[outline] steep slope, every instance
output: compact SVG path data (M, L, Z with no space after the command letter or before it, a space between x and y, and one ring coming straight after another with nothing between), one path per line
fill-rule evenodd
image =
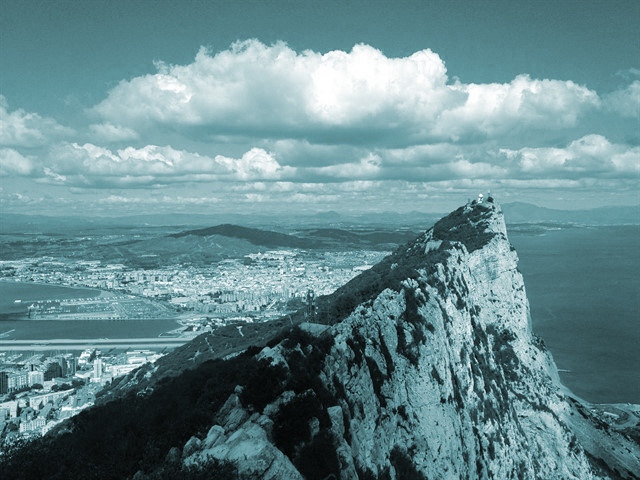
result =
M464 206L436 223L434 227L331 295L319 300L315 318L261 348L252 348L233 358L205 362L172 379L166 377L151 388L113 401L75 417L52 437L33 446L29 453L13 454L0 470L12 478L55 478L46 467L54 462L65 465L65 478L173 478L231 478L272 479L434 479L549 479L636 478L640 471L640 448L629 439L605 428L561 388L552 358L531 332L528 303L521 274L517 271L517 254L509 243L501 210L495 203ZM210 346L206 337L198 337L202 348Z
M290 339L259 354L272 365L260 378L261 391L251 382L229 400L207 437L190 445L195 451L185 450L186 462L197 463L208 456L226 460L242 459L240 470L264 478L280 478L278 472L291 470L290 461L305 478L325 478L332 473L341 478L597 478L573 430L585 435L569 420L576 412L560 389L554 362L531 332L528 303L521 274L517 271L517 255L508 242L503 216L495 204L462 207L368 273L342 288L325 302L335 324L317 340ZM637 446L620 435L592 427L589 435L607 436L594 441L600 446L613 443L630 453L614 463L621 477L631 478L640 471ZM275 445L278 454L266 453ZM316 320L328 320L321 312ZM273 398L264 398L267 390Z

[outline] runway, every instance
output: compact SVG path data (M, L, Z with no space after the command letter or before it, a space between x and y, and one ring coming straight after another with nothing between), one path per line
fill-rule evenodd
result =
M158 337L152 338L112 339L107 338L93 339L61 339L39 340L4 340L0 339L0 351L36 351L59 350L82 350L92 347L124 349L132 348L135 349L155 349L174 348L183 345L192 339L188 338L163 338Z

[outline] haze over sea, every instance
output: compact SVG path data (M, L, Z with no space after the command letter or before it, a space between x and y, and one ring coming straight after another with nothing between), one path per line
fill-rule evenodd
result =
M519 267L523 275L530 305L534 333L542 337L553 355L559 369L562 382L579 396L594 403L640 403L640 358L638 347L640 343L640 254L640 226L583 227L565 228L535 233L529 230L522 232L509 228L509 239L516 249L520 258Z
M553 229L537 226L509 226L509 238L517 250L530 304L534 332L543 339L555 358L563 382L576 394L595 403L640 403L640 357L637 352L640 341L640 275L640 255L640 226L565 227ZM39 284L0 282L0 334L15 329L6 339L103 338L137 338L157 336L178 326L174 320L110 321L23 321L7 320L7 314L27 308L14 303L14 299L33 300L55 298L94 297L100 292L90 289L76 289Z

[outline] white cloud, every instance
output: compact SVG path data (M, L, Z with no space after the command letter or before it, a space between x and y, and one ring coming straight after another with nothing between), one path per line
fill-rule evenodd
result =
M215 157L215 162L226 167L230 171L236 173L236 178L241 180L264 179L276 179L280 178L286 173L292 173L294 169L290 167L281 167L271 154L259 148L253 148L247 152L239 159L230 158L219 155Z
M325 177L348 180L374 178L378 177L382 171L381 165L382 161L380 157L370 152L366 157L362 158L359 162L349 163L342 163L323 167L306 169L306 173Z
M273 138L317 137L351 145L363 140L404 145L440 139L457 141L479 135L504 135L514 128L523 127L555 128L572 126L585 109L596 106L600 100L596 93L569 81L537 80L521 74L508 84L466 84L449 82L444 62L437 54L427 49L403 58L390 58L369 45L356 45L350 52L334 51L322 54L307 50L299 54L281 42L268 47L254 39L233 44L231 48L212 55L205 48L199 51L193 63L185 66L158 64L158 73L121 82L94 110L108 122L136 129L159 124L172 127L208 126L213 133L241 133Z
M11 112L4 97L0 96L0 171L4 186L15 193L31 181L9 182L10 177L28 177L38 181L29 198L40 198L40 190L72 192L101 197L100 206L128 205L132 208L170 205L172 198L184 206L247 205L254 200L291 209L292 203L355 207L368 205L407 205L433 195L467 196L467 192L501 186L504 191L566 189L615 189L616 182L628 197L631 183L640 173L640 147L618 143L635 136L624 119L616 118L616 126L603 126L595 115L607 111L628 117L639 116L640 81L633 70L625 73L626 87L600 98L594 91L570 81L532 78L524 73L505 83L477 84L450 80L443 60L428 48L403 58L390 58L369 45L356 45L350 52L296 52L283 43L268 46L251 39L216 53L201 48L192 63L184 65L157 64L157 73L123 81L87 114L92 119L79 135L47 118L18 109Z
M104 142L118 142L136 140L140 137L137 132L130 128L114 125L110 123L105 123L103 124L93 124L89 126L90 132L97 141Z
M534 127L545 129L554 129L574 126L578 118L585 110L599 106L599 98L595 92L569 81L531 79L528 75L518 75L511 83L499 84L465 84L457 83L454 88L466 94L468 98L464 104L444 111L436 129L438 135L457 141L464 137L479 134L492 138L503 136L511 131Z
M524 148L517 150L502 149L500 153L512 162L515 168L526 174L541 176L565 176L570 175L576 178L592 177L621 176L640 173L640 147L631 147L626 145L612 144L603 136L594 134L585 136L572 142L564 148Z
M214 158L165 146L150 145L140 148L129 147L114 151L88 143L81 145L74 143L59 145L52 150L44 170L43 180L79 186L98 186L103 187L116 186L124 188L177 183L198 182L242 181L259 179L270 180L292 173L293 169L281 167L271 154L259 148L253 148L238 159L219 155Z
M72 134L73 130L62 126L52 119L42 117L36 113L28 113L21 109L10 112L7 100L4 96L0 95L0 146L15 147L31 147L40 146L46 143L49 138Z
M171 205L175 207L211 205L219 204L220 200L219 198L209 196L197 197L191 196L191 197L167 195L156 196L114 195L113 194L98 199L96 203L108 206L114 205L119 206L125 205L156 206L161 206L165 207Z
M635 80L625 88L617 90L607 95L605 95L603 100L605 108L626 117L640 118L640 80Z
M24 156L14 149L4 148L0 150L0 176L16 175L21 176L28 176L32 174L34 170L34 161L30 158Z

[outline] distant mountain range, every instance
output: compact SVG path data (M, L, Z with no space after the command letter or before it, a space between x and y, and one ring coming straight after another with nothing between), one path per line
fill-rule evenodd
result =
M189 236L194 236L205 237L214 235L218 235L235 238L244 239L255 245L259 245L272 248L279 247L299 248L303 249L316 248L321 246L319 242L309 239L299 238L295 236L276 232L257 229L228 224L224 224L202 229L184 231L169 236L175 238L179 238Z
M206 230L209 225L239 225L247 227L262 228L275 225L291 230L304 227L322 229L357 225L398 226L411 227L418 231L433 224L442 215L438 213L413 212L405 213L388 212L368 213L356 215L328 211L309 215L297 214L286 216L279 215L233 214L219 213L210 215L192 214L160 214L117 217L67 216L54 217L38 215L3 214L0 218L0 233L68 233L72 231L99 231L126 228L180 227ZM527 203L518 202L501 204L508 224L549 222L597 225L640 224L640 205L632 206L603 207L590 209L572 210L560 210L541 207Z
M559 210L546 208L527 203L517 202L515 203L503 204L502 207L507 224L522 223L537 223L544 222L567 223L573 223L591 225L608 225L631 224L640 224L640 205L633 206L602 207L593 209L577 210Z

